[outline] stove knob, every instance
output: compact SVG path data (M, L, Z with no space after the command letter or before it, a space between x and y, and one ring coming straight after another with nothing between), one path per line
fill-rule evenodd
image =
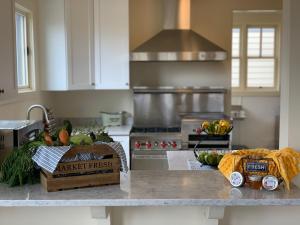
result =
M171 147L172 145L172 143L170 142L168 142L168 147Z
M146 143L146 147L147 149L151 149L152 145L151 143L147 141Z
M172 146L175 150L177 148L177 144L176 141L174 141L172 142Z
M139 149L141 146L141 144L137 141L136 140L135 144L134 144L136 149Z
M158 147L159 143L158 142L154 142L154 147Z
M166 148L167 145L163 140L160 144L160 145L163 149Z
M201 134L202 130L201 128L196 128L195 130L196 134L199 134L197 135Z

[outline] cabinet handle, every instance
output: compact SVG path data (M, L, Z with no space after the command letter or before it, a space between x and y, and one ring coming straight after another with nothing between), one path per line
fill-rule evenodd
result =
M5 90L4 92L4 89L0 89L0 94L4 94Z
M129 86L129 83L125 83L126 86Z
M95 83L93 82L90 84L93 86L95 86Z

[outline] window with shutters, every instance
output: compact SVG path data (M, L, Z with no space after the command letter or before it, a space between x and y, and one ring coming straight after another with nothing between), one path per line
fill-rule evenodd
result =
M245 26L235 27L232 30L232 85L233 91L244 92L277 92L279 89L279 62L279 35L278 26L266 25L243 25Z
M16 39L15 37L16 43L16 63L17 83L19 91L29 90L33 89L34 67L34 63L33 40L33 30L32 15L31 11L16 3L15 8L15 31Z

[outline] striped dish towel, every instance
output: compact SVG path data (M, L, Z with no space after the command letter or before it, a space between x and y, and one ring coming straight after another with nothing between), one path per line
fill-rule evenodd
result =
M127 160L125 152L121 144L119 143L121 142L112 142L108 143L100 142L95 142L95 144L105 144L109 146L116 151L116 152L119 156L121 161L121 171L125 172L127 173L128 171Z
M32 158L33 161L39 166L49 172L52 173L54 172L57 166L61 159L65 154L67 152L71 149L71 146L40 146L37 150L35 154Z

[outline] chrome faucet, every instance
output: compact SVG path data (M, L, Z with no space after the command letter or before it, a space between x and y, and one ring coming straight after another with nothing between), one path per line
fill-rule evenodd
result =
M48 110L46 109L47 108L41 105L36 105L38 104L34 105L33 105L28 108L27 113L27 120L30 120L30 115L31 111L35 108L40 108L43 112L43 120L47 123L49 123L48 112Z
M51 110L42 105L35 104L35 105L30 106L27 111L27 120L30 120L30 114L33 109L38 108L42 110L43 114L43 121L45 125L45 130L49 132L50 134L54 134L56 130L56 124L55 119Z

